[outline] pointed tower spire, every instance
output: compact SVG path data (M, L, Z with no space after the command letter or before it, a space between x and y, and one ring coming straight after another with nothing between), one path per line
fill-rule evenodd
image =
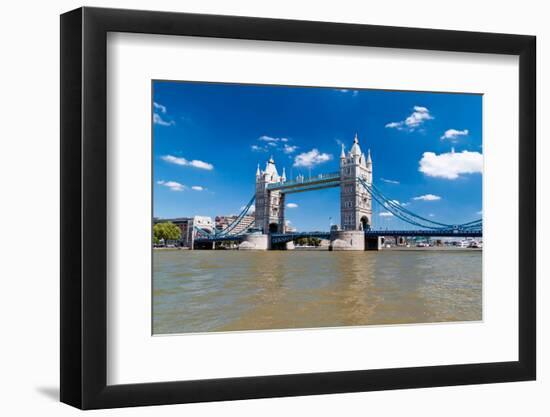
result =
M367 162L367 164L372 164L371 154L370 149L368 149Z
M286 171L284 166L283 169L281 178L281 182L285 182L286 180Z
M280 178L279 177L275 164L273 157L271 156L269 160L266 163L266 168L263 174L267 174L269 179L272 180L277 180Z
M355 134L354 143L350 151L350 154L353 156L358 156L360 157L362 153L358 142L359 142L357 133Z
M256 177L260 177L261 175L260 167L259 162L257 166Z
M345 159L345 148L343 142L341 145L341 153L340 157L341 159Z

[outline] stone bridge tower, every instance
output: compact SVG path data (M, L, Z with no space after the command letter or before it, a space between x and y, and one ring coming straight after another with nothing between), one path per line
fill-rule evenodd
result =
M365 230L371 227L372 223L372 196L362 184L356 180L361 177L367 184L372 185L372 161L369 149L367 158L361 151L358 138L356 133L352 149L345 155L344 148L342 144L342 152L340 158L340 179L341 183L340 187L341 213L341 227L343 231Z
M285 170L280 177L272 157L267 161L265 170L261 171L258 164L256 175L256 187L255 210L255 226L263 231L263 233L283 233L285 230L284 216L285 198L284 192L268 190L267 186L273 183L286 182Z

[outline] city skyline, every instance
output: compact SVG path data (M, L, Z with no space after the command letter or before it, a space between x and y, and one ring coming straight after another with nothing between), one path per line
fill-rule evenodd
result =
M154 216L162 218L229 215L238 213L254 194L255 176L258 164L264 170L266 161L272 156L280 174L285 167L287 179L337 171L342 144L349 150L357 133L362 152L372 151L374 183L387 195L421 215L452 224L466 222L480 217L482 208L482 95L329 88L272 86L161 81L153 81L153 160ZM299 230L321 230L340 223L339 189L335 188L289 195L284 216ZM403 227L403 222L375 203L373 217L373 227Z

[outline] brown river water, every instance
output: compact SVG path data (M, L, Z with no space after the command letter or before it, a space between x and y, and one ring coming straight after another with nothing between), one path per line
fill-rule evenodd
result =
M473 250L385 250L376 252L278 251L253 252L237 251L207 251L161 250L153 252L153 334L160 334L301 328L463 321L477 321L482 319L482 252Z

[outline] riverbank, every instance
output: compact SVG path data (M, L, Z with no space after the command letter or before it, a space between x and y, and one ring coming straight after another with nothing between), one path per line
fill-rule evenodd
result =
M469 252L480 252L484 249L480 248L468 248L449 246L420 247L407 247L399 246L397 247L391 247L389 248L385 247L380 249L380 251L446 251ZM296 246L292 251L329 251L328 246L310 247L302 247ZM155 251L177 251L182 250L187 251L191 249L185 247L165 248L161 247L157 247L152 249ZM225 248L221 249L219 247L216 251L234 250L238 250L238 248ZM202 251L209 250L207 249L199 249Z
M484 249L481 248L468 248L452 246L444 246L422 247L405 247L397 246L399 247L383 248L379 249L382 251L447 251L480 252Z
M413 247L397 246L388 248L386 247L380 248L379 251L442 251L471 252L482 251L482 248L467 248L451 246L444 246L422 247ZM328 247L295 247L294 251L329 251Z

